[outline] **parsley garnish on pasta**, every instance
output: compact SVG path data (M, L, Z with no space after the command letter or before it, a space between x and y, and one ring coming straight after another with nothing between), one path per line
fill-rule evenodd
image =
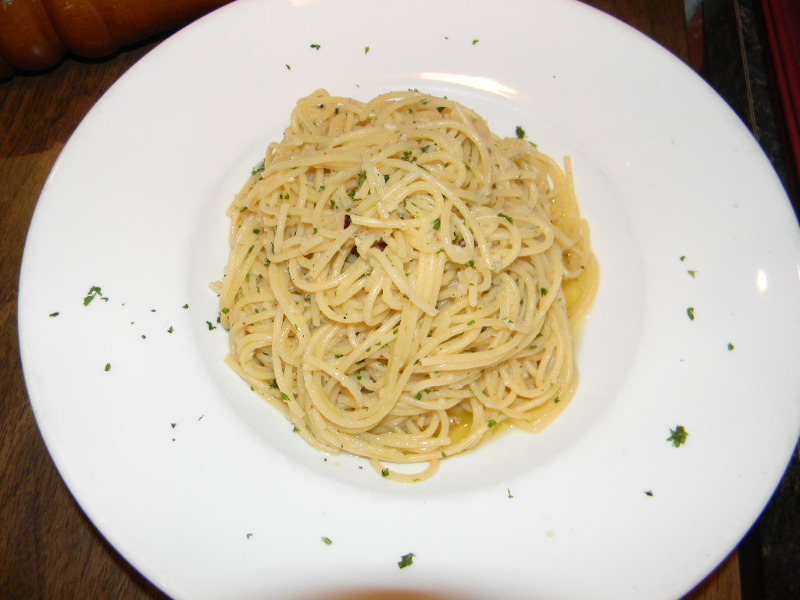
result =
M297 102L282 140L272 143L227 212L231 221L230 254L223 278L211 287L220 294L220 323L230 333L228 364L262 396L285 413L308 444L328 453L346 452L370 459L377 473L394 481L419 481L434 475L441 460L471 449L506 424L533 432L543 429L567 404L577 385L571 324L587 312L597 288L598 270L591 248L588 224L580 216L568 159L564 168L527 141L520 126L515 137L499 138L480 115L455 101L414 91L386 93L365 103L319 90ZM407 474L395 465L419 463L421 467Z

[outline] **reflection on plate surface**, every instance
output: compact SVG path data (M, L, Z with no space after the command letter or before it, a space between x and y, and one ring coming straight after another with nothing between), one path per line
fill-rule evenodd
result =
M225 7L163 43L113 86L75 133L48 181L33 220L22 268L19 309L21 349L31 401L48 448L70 489L103 534L143 574L175 598L309 597L381 589L416 595L524 598L678 598L711 571L736 544L762 510L783 471L800 428L800 376L784 368L800 356L800 241L790 206L764 155L727 106L679 61L634 31L581 4L554 0L495 2L497 19L487 20L476 2L299 2L243 1ZM291 433L291 427L221 363L228 345L208 283L219 276L227 255L226 206L270 141L280 138L295 100L319 88L365 100L387 90L413 88L451 97L481 113L495 132L510 136L520 124L548 155L572 157L581 210L590 223L601 270L601 289L579 344L580 389L567 411L541 435L507 434L474 453L445 462L434 480L413 487L384 482L357 458L319 455ZM690 433L686 444L676 449L666 438L680 424ZM414 564L400 570L398 560L413 552Z

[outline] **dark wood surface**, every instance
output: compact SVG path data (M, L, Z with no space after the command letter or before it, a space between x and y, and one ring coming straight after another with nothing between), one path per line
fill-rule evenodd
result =
M45 179L69 136L98 99L119 76L157 44L155 40L97 63L70 59L45 74L18 76L0 84L0 250L1 254L0 373L2 392L0 399L0 597L4 599L70 598L165 599L164 595L131 567L102 537L75 502L52 463L37 428L24 385L17 340L16 307L20 261L29 222ZM689 48L682 0L592 0L588 3L622 19L665 46L684 61L689 61ZM685 600L741 600L738 556L736 551L694 591Z

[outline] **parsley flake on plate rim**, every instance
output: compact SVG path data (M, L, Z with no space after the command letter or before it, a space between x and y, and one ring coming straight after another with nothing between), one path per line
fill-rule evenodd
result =
M675 429L670 428L670 435L666 441L671 442L674 447L679 447L685 444L689 435L689 434L685 429L683 425L677 425Z
M397 563L399 568L402 569L412 565L413 563L413 559L416 555L413 553L409 553L401 556L401 560Z

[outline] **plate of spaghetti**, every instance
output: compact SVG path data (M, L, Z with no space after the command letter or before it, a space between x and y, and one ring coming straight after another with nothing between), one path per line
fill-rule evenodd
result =
M414 91L386 93L366 103L317 91L299 101L282 142L271 145L231 207L231 254L223 277L214 287L220 297L220 323L230 334L229 364L263 397L283 409L298 433L321 451L366 457L381 476L412 483L432 477L441 461L475 447L505 424L535 431L543 428L569 401L576 385L571 326L586 312L597 290L598 268L568 174L521 135L502 139L492 134L484 120L455 101ZM387 464L425 463L426 469L401 472Z
M471 3L242 0L210 14L159 45L115 84L84 120L66 146L41 195L26 244L19 295L20 347L32 406L49 450L67 485L96 526L135 568L173 598L679 598L710 573L741 540L777 486L800 431L800 376L784 367L800 357L800 237L788 198L757 143L719 97L677 59L630 28L578 2L501 0L490 24ZM692 119L679 107L691 98Z

